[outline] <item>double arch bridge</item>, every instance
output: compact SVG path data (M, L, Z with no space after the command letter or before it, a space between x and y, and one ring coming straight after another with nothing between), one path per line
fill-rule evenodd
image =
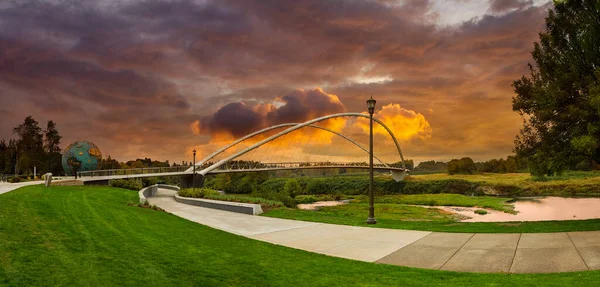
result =
M319 124L331 119L348 118L363 118L370 119L369 115L358 113L339 113L321 117L301 123L286 123L273 126L254 132L242 137L219 149L197 162L195 166L184 167L180 166L174 167L104 170L78 172L78 177L87 184L104 183L111 179L138 178L162 176L181 176L183 187L192 186L202 186L206 176L213 174L226 173L310 169L336 169L340 168L351 169L367 169L369 164L363 163L333 162L329 161L313 162L300 161L284 162L265 162L243 161L238 159L251 152L289 134L302 129L314 129L326 132L347 142L368 156L370 151L351 138L335 130ZM373 121L384 129L392 140L400 159L400 167L387 164L374 152L374 169L380 171L389 171L394 180L401 181L409 171L406 167L403 155L398 141L390 128L377 118L373 118ZM257 138L262 140L257 141L239 150L237 146L245 142L250 142ZM284 129L269 136L266 135L280 129ZM225 156L221 159L213 162L218 156ZM226 156L227 152L232 153Z

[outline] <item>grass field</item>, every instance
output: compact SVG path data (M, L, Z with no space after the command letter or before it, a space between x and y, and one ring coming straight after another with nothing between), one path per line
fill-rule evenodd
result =
M551 194L596 193L600 184L600 171L568 171L559 176L546 177L542 179L533 178L529 173L481 173L469 175L467 174L461 174L451 175L444 173L421 175L414 175L410 176L409 180L414 181L426 181L456 179L465 180L476 183L481 183L491 186L514 186L533 194Z
M51 187L31 186L0 195L0 281L0 285L15 286L187 286L195 285L206 286L476 286L594 286L600 279L600 271L551 274L478 274L436 271L366 263L321 255L270 244L223 232L182 219L168 213L130 205L138 200L137 192L107 187Z

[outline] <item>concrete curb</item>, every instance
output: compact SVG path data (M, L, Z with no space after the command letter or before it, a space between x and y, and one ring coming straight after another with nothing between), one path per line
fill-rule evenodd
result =
M154 196L157 193L158 189L158 185L153 185L142 189L138 192L139 196L139 203L143 205L144 204L147 202L147 198Z
M233 212L246 214L251 215L258 215L263 213L262 207L258 204L254 204L233 202L215 200L194 198L182 197L178 195L175 195L175 200L180 203L197 206Z

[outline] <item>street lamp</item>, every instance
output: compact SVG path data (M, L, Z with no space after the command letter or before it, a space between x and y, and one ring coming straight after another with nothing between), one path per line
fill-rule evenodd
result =
M195 188L195 183L196 183L195 179L196 175L195 162L196 155L196 151L194 148L193 153L193 180L192 187Z
M374 199L373 184L374 180L373 179L373 115L375 108L376 100L371 97L371 98L366 101L370 118L370 138L369 161L369 203L369 214L366 224L376 224L377 222L374 215Z

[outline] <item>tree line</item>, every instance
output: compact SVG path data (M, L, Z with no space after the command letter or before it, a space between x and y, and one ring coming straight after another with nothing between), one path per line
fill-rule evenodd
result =
M421 162L416 166L414 166L413 160L406 160L406 166L410 169L412 174L439 173L446 172L450 174L470 174L478 172L497 173L505 173L526 172L528 169L525 161L517 156L507 156L506 159L502 158L479 162L475 162L469 157L465 157L458 159L453 159L448 162L430 160Z
M47 122L45 128L42 128L39 123L31 116L27 116L22 124L13 128L12 133L16 137L7 141L3 138L0 142L0 174L20 175L29 177L33 176L35 167L37 175L45 174L49 172L55 175L64 175L64 171L62 165L62 151L60 147L62 137L57 129L55 122L51 120ZM123 169L157 167L170 167L171 165L168 160L163 162L147 158L132 160L125 162L120 162L114 159L109 155L106 159L102 159L100 165L99 169ZM181 165L188 166L187 162L183 161ZM175 162L172 166L179 166Z
M34 171L34 166L37 170L37 174L43 174L49 172L57 174L62 173L60 142L62 138L56 128L56 124L52 121L48 121L45 128L40 127L39 123L29 115L23 123L13 128L13 134L17 137L14 139L9 139L8 143L4 139L0 141L0 173L5 174L10 174L33 175Z

